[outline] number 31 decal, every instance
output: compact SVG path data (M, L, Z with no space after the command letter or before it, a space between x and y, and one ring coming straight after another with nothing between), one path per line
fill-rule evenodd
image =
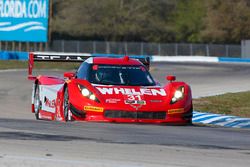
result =
M140 95L128 95L127 98L128 96L128 100L140 100L138 101L142 100Z

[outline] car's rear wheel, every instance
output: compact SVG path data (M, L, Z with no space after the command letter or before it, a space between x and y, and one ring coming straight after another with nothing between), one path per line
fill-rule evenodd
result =
M68 88L66 87L64 91L64 95L63 108L64 118L66 122L70 120L69 115L69 99Z
M39 114L41 107L40 95L39 84L36 84L35 86L34 101L34 106L35 116L38 121L40 118Z

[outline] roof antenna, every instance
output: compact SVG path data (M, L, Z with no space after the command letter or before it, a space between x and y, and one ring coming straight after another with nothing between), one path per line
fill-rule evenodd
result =
M123 60L127 62L128 60L129 62L129 56L125 55L123 58Z
M127 47L125 47L124 50L125 54L123 59L125 60L123 61L129 61L129 57L127 51Z

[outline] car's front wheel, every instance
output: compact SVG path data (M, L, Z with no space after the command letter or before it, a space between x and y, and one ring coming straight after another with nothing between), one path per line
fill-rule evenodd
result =
M68 88L66 87L64 91L64 94L63 107L64 118L66 122L72 120L70 119L69 110L69 99Z

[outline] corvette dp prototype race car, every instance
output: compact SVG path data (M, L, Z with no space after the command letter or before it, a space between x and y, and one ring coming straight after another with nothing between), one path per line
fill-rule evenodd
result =
M133 123L159 123L190 124L192 121L192 114L193 110L192 103L192 98L190 86L183 82L179 82L175 81L175 76L167 76L168 82L163 86L156 82L150 74L148 70L150 65L149 58L145 57L140 57L132 58L127 56L121 57L93 57L89 55L79 54L47 53L39 53L34 52L29 54L29 79L34 80L32 96L32 111L35 115L36 119L40 119L64 121L85 121L108 122ZM36 77L31 74L34 66L34 61L38 61L77 62L82 62L76 72L65 72L64 77L60 77L41 75Z

